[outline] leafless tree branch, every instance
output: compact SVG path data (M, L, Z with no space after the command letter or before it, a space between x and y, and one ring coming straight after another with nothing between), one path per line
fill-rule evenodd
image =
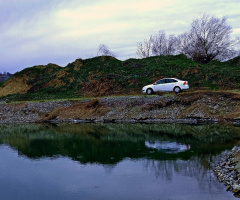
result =
M154 35L152 41L152 54L155 55L162 55L166 56L169 55L173 55L175 53L175 49L176 39L174 36L175 35L170 35L168 39L164 30L161 30L157 33L159 34Z
M116 57L116 54L109 50L108 46L104 44L100 44L98 48L97 56L109 56Z
M211 16L207 15L203 15L201 18L193 20L190 31L182 34L178 36L177 40L177 44L179 53L182 53L193 60L200 63L207 63L213 60L217 60L221 61L235 57L237 52L235 48L239 43L240 40L238 39L231 40L230 35L232 31L231 27L227 25L227 20L226 16L221 19Z
M136 52L137 56L141 57L142 58L146 58L151 56L152 40L153 42L152 37L151 35L149 38L150 39L144 40L143 44L142 42L141 42L137 44L137 50Z

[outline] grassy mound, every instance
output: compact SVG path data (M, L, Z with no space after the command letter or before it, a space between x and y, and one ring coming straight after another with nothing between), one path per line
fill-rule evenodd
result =
M84 60L78 59L72 63L70 63L65 67L61 67L54 64L49 64L45 66L36 66L25 69L15 74L0 87L0 96L2 99L19 100L36 100L47 99L70 98L81 97L86 96L91 97L111 95L132 94L136 94L141 93L142 86L152 83L161 78L168 77L175 77L184 80L188 80L191 88L227 89L239 89L240 85L240 56L226 62L213 61L205 65L198 64L183 55L178 55L174 56L156 56L143 59L129 59L125 61L121 61L115 58L107 56L102 56Z

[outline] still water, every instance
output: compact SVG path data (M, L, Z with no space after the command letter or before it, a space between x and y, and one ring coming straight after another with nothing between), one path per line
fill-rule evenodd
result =
M240 141L240 127L217 125L207 125L195 126L175 124L74 124L42 125L26 124L24 125L0 125L0 199L7 200L68 199L99 200L126 199L135 200L147 199L156 200L208 200L212 199L223 200L236 199L231 192L227 192L224 185L218 182L211 169L212 163L223 153L229 150Z

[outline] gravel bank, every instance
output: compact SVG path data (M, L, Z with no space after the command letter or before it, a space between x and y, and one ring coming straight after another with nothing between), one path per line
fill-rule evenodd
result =
M227 192L228 191L232 191L236 197L240 197L240 147L235 146L232 150L232 151L224 155L219 162L215 165L214 170L215 173L218 178L219 181L225 184Z
M53 111L55 109L62 107L66 107L71 105L72 103L68 101L53 101L49 102L41 102L15 103L8 104L6 103L1 103L0 106L0 123L33 123L40 119L46 114Z
M144 95L140 96L126 96L104 97L93 99L89 99L65 101L32 102L18 103L10 103L0 102L0 123L22 123L45 122L55 122L53 123L64 122L78 123L85 122L135 122L158 123L188 123L192 124L225 122L240 125L240 118L239 113L240 103L238 99L236 100L219 95L198 94L198 96L191 95L183 96L180 95L164 96L157 95L149 96Z

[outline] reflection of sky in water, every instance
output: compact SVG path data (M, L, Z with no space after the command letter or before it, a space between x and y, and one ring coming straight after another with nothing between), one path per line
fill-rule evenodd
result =
M190 199L199 200L206 200L215 199L222 200L229 199L227 200L235 199L230 192L226 192L224 186L218 182L213 174L201 164L210 157L196 157L189 160L171 160L159 161L151 159L134 159L126 158L120 162L114 165L106 165L94 163L84 165L65 157L52 158L45 158L34 160L29 159L24 156L21 156L14 150L3 144L0 148L0 167L1 171L0 178L0 185L1 189L0 198L9 200L16 199L35 199L79 199L89 200L100 199L108 200L117 199L129 199L133 200L146 199L169 199L186 200Z
M190 149L190 145L188 144L180 144L175 142L163 141L145 141L145 145L146 147L156 149L165 153L176 153L183 152Z
M85 124L69 125L65 124L53 125L34 125L0 125L0 172L0 199L9 200L34 199L82 199L86 200L103 199L139 199L150 199L189 200L234 199L232 193L225 191L225 186L217 181L215 177L209 169L210 163L222 152L233 147L239 141L240 135L239 129L231 127L209 126L196 126L153 124Z

